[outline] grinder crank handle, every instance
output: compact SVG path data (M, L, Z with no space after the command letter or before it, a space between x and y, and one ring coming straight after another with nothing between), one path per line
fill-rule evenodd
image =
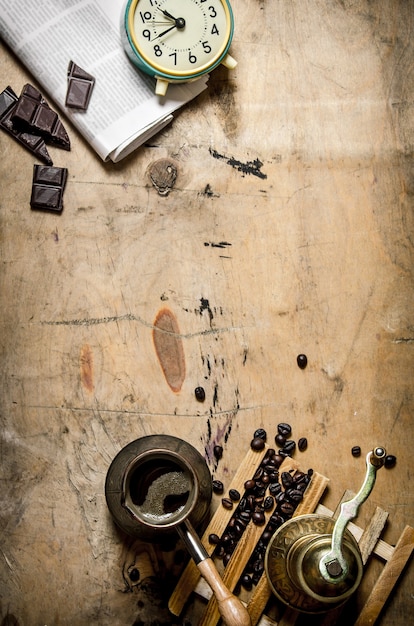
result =
M212 560L209 556L192 526L188 520L184 520L184 522L176 527L179 534L183 540L200 573L211 588L216 598L219 612L224 623L228 626L251 626L251 621L250 616L246 608L243 604L226 586L220 576Z
M333 530L332 537L331 550L320 560L320 570L323 576L327 579L334 580L340 578L345 578L348 572L348 565L343 556L342 549L342 543L345 530L348 522L355 518L360 506L367 499L373 488L375 483L377 470L383 466L386 455L386 450L382 447L377 447L366 455L366 463L367 469L364 481L358 493L350 500L342 503L340 509L340 513Z

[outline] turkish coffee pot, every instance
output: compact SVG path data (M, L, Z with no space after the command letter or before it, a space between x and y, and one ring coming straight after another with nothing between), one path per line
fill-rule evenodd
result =
M223 622L229 626L250 626L251 620L246 608L242 603L224 584L213 562L200 540L194 528L201 524L209 510L212 494L212 485L211 474L205 461L198 451L188 443L178 438L166 435L151 435L133 441L121 450L112 461L106 477L105 492L108 507L117 525L126 533L142 540L156 542L169 535L179 534L202 575L213 590Z
M341 504L340 513L336 521L324 515L314 514L297 516L286 522L276 531L269 543L265 557L265 568L270 586L275 596L285 604L298 611L311 614L323 613L340 606L355 592L361 581L363 573L363 562L357 541L347 528L347 523L355 517L362 503L367 499L375 484L377 470L384 464L386 453L383 447L377 447L366 455L366 475L360 490L352 499Z

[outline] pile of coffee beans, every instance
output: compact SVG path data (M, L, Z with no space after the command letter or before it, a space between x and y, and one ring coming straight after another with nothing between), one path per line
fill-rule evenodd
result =
M260 464L252 477L244 482L244 493L240 494L236 489L230 489L228 497L222 498L222 506L228 510L236 508L228 524L221 537L215 534L209 535L209 542L215 546L214 555L222 559L225 567L228 563L249 522L264 528L258 542L254 548L238 584L249 590L258 582L264 570L264 557L268 543L279 526L292 517L305 492L313 473L311 469L306 473L299 471L279 472L280 466L287 456L291 456L296 448L296 443L288 438L291 434L291 426L282 422L278 427L274 442L280 447L277 452L274 448L268 448ZM252 449L259 451L264 449L268 433L263 429L256 429L250 444ZM213 480L213 491L217 494L222 494L225 488L221 481ZM304 451L307 446L307 438L301 438L301 445L297 447ZM264 512L271 512L270 516L266 516Z

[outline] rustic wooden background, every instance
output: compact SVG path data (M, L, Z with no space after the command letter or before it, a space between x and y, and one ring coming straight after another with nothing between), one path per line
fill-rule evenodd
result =
M399 458L395 469L381 471L373 494L360 513L362 522L376 504L391 513L384 539L394 544L405 525L413 523L413 424L414 314L413 297L414 3L409 0L232 0L237 27L231 53L239 61L235 71L215 70L205 93L179 113L172 125L119 165L103 164L69 123L72 152L55 154L55 164L69 168L62 216L31 212L29 205L34 158L2 132L0 136L1 304L1 483L0 620L22 626L148 623L148 598L153 619L158 595L147 585L129 585L127 572L143 549L150 569L160 567L155 548L146 549L116 531L108 515L103 486L110 461L123 446L144 434L165 433L183 437L205 455L214 476L228 483L246 452L255 427L264 427L272 440L279 421L292 423L294 440L307 435L310 447L296 458L332 479L324 503L334 509L345 488L357 489L365 471L363 456L354 460L349 449L360 444L364 453L379 443ZM380 621L381 626L409 624L413 616L413 566L406 570ZM169 360L165 377L152 337L157 319L175 323L178 360ZM171 194L161 197L150 181L149 169L160 158L170 158L179 172ZM18 94L25 81L35 82L2 44L0 70L2 90L9 83ZM168 553L165 577L176 575L181 565ZM217 464L212 457L212 446L224 445L224 458ZM301 371L295 362L298 353L307 353L308 367ZM207 393L204 404L195 399L194 388L201 385ZM169 623L161 604L158 620Z

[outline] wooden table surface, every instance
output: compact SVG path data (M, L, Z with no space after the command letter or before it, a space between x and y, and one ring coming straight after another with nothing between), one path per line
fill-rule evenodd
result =
M231 50L239 65L231 73L221 67L211 75L208 90L181 111L170 126L120 164L102 163L68 121L72 152L53 151L56 165L69 168L62 215L32 212L29 205L34 158L4 133L0 133L1 307L1 486L0 619L20 626L149 623L146 589L127 586L125 571L139 548L114 528L105 503L104 484L109 464L121 447L143 435L162 433L180 436L204 454L214 477L229 482L249 447L254 429L263 426L272 442L279 421L292 424L294 440L306 435L309 449L294 458L332 479L323 503L334 509L346 488L357 490L364 476L364 454L379 443L398 458L396 468L379 472L375 489L359 516L362 523L375 505L390 512L384 539L395 544L405 525L413 523L413 420L414 315L413 296L414 2L405 0L312 0L232 0L237 28ZM380 620L381 626L409 624L413 613L413 565L405 571ZM2 91L9 83L18 94L24 82L36 82L2 43L0 71ZM151 166L160 158L170 159L179 171L174 189L161 197L148 177ZM156 352L154 326L167 322L173 332ZM217 464L211 451L217 443L224 447L223 457ZM193 391L200 385L206 390L205 403L198 402ZM307 354L307 369L297 367L297 354ZM355 444L364 452L358 460L350 454Z

